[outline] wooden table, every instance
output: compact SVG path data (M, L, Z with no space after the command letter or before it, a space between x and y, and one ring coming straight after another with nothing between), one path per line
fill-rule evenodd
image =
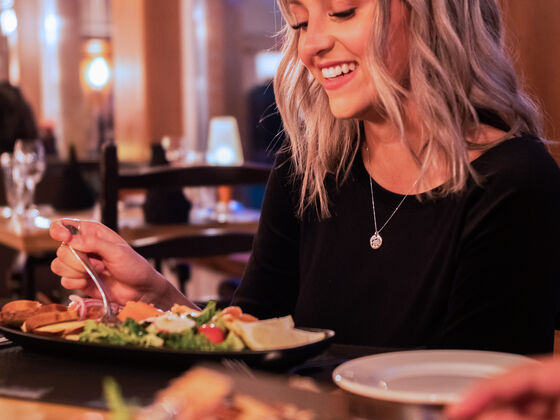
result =
M173 365L114 360L108 355L104 360L92 359L76 354L54 354L26 350L16 345L0 346L0 402L5 401L15 410L24 410L35 408L46 414L67 412L69 416L49 417L45 419L72 418L69 414L91 412L103 413L106 407L102 392L103 378L110 376L116 380L126 401L135 401L135 405L143 406L152 403L156 392L168 386L169 382L183 373L186 367ZM257 371L251 371L254 376L236 379L236 391L259 397L273 389L273 399L288 401L305 398L305 404L330 413L328 418L345 419L370 418L387 420L391 418L383 414L387 408L378 402L362 397L355 396L342 391L333 384L331 377L333 369L342 362L353 358L393 350L385 348L333 344L321 354L287 372L274 374ZM211 365L225 374L239 378L239 373L228 369L225 365ZM420 418L425 420L436 419L427 414Z
M107 411L98 410L75 406L49 403L31 401L12 398L0 398L0 408L3 418L10 419L25 419L48 420L58 420L62 419L71 420L98 420L109 419L109 415Z
M52 259L60 243L52 239L48 233L48 227L52 221L62 218L75 218L89 220L97 220L94 210L89 210L72 213L59 213L51 211L44 216L37 217L33 226L22 229L12 224L9 218L0 217L0 244L26 254L27 258L23 274L22 295L27 298L33 299L35 295L35 286L34 275L35 267L39 264L46 264ZM167 225L149 225L144 223L142 210L139 206L121 211L119 234L130 243L146 240L155 237L167 237L210 234L216 229L234 232L256 233L258 223L256 214L239 221L228 223L220 223L212 221L195 221L191 223Z

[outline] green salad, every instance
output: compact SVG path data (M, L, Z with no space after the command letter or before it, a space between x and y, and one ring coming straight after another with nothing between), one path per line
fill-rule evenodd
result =
M86 321L82 332L79 337L80 342L101 343L115 345L166 348L176 350L221 351L237 351L246 348L245 343L236 333L227 328L227 323L220 310L216 309L216 302L210 301L202 312L195 316L190 314L166 313L159 317L149 319L139 323L128 317L122 324L105 324L92 320Z

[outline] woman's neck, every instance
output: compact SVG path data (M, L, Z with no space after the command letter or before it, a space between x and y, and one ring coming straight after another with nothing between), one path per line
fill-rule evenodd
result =
M395 125L387 121L363 121L364 135L362 154L365 167L375 181L389 191L401 194L424 192L435 188L445 183L449 178L442 156L431 156L432 162L421 184L417 185L413 191L410 190L420 175L421 168L419 163L409 148L410 147L418 157L427 140L422 136L423 131L418 119L409 117L416 115L413 110L407 111L408 119L404 123L404 135L409 145L408 147L403 141L400 129ZM482 124L476 135L468 140L475 143L484 144L493 142L502 138L506 133L498 129ZM468 155L471 162L484 152L479 150L469 150Z
M362 152L365 167L374 179L385 188L396 193L403 194L409 193L420 174L420 166L410 149L402 140L401 130L396 125L386 121L381 122L364 121L364 148ZM422 128L415 118L409 118L415 112L407 112L408 118L404 123L404 135L413 151L418 155L425 142L422 137ZM429 173L428 187L435 188L446 178ZM417 193L422 191L416 190L411 193Z

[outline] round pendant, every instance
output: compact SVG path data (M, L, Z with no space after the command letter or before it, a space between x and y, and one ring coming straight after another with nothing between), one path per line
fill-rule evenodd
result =
M371 236L370 240L370 244L371 248L375 250L380 248L382 244L382 238L378 232L376 232Z

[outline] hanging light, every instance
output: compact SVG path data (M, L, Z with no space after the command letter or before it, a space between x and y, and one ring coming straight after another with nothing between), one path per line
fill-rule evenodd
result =
M85 43L83 49L84 53L84 57L82 61L82 81L84 84L84 88L88 90L99 91L103 90L109 85L111 78L111 68L109 58L109 46L107 40L97 39L91 39Z
M59 19L54 11L50 11L52 12L47 13L44 19L44 34L46 43L50 45L55 45L59 37L59 33L60 25Z
M101 89L106 86L110 79L110 69L106 59L103 57L96 57L91 61L87 67L86 72L86 79L91 86L95 89Z
M16 14L13 9L9 8L2 11L0 15L0 21L1 31L3 35L7 36L15 32L17 28L18 23Z

